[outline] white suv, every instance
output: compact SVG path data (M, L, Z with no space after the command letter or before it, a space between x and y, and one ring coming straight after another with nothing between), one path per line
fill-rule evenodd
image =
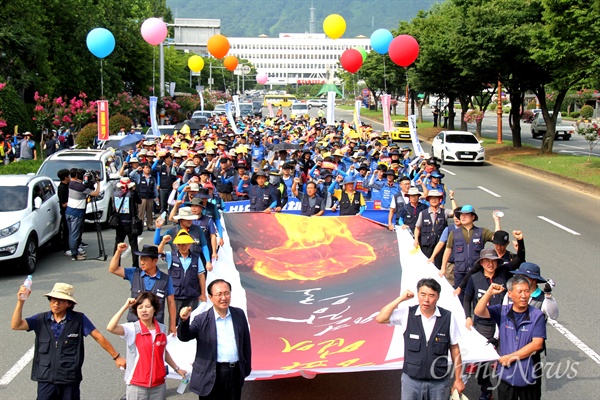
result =
M114 212L112 202L116 183L120 178L118 172L121 166L121 157L112 150L65 150L56 153L47 158L37 172L37 175L43 175L48 176L58 184L59 180L57 176L57 172L62 169L68 169L75 168L94 171L98 173L100 180L100 195L87 204L85 219L86 224L95 222L106 223L111 213Z
M36 267L39 247L58 239L61 219L59 203L56 186L49 177L29 175L1 175L0 180L0 262L17 260L23 273L30 274L34 272ZM59 248L60 242L54 243Z

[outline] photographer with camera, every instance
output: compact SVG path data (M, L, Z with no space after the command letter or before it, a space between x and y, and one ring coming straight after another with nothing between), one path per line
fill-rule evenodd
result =
M139 234L133 229L133 222L134 216L138 215L138 205L142 203L142 199L138 190L136 190L136 183L126 177L122 177L116 185L116 190L114 196L114 208L117 213L118 218L118 222L115 228L116 232L114 253L116 252L118 243L124 243L126 237L128 238L132 257L132 266L138 268L139 266L139 257L136 253L138 252L138 238Z
M75 178L69 182L69 195L67 205L65 212L69 233L69 245L71 253L71 260L76 261L86 260L85 254L80 254L79 249L81 242L81 234L83 230L84 219L86 210L87 197L97 197L100 192L100 184L97 179L97 173L93 171L88 171L81 169L76 169Z

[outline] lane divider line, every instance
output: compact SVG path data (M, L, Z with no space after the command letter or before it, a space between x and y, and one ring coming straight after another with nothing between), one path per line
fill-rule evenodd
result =
M480 189L490 194L495 197L499 198L502 197L498 194L486 188L481 186L476 186Z
M549 318L548 323L553 326L556 330L564 336L585 354L591 358L595 362L600 366L600 355L590 348L566 328L555 320Z
M9 384L34 357L34 346L32 346L17 362L15 365L0 378L0 386L5 386Z
M456 176L456 174L452 172L445 168L439 168L442 170L451 175Z
M543 216L539 216L537 217L565 231L574 235L579 235L581 234L564 226L550 219Z

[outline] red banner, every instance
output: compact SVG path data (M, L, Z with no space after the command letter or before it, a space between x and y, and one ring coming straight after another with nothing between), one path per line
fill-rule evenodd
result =
M98 114L97 112L98 118L97 122L98 128L98 141L105 141L109 139L109 119L108 100L97 100L98 110Z
M373 299L388 299L390 293L397 293L402 272L396 236L384 227L361 217L306 217L288 214L240 213L224 213L234 262L246 295L249 322L252 332L253 370L263 372L258 379L325 372L348 372L380 368L391 360L386 360L394 329L380 329L373 320L383 303Z

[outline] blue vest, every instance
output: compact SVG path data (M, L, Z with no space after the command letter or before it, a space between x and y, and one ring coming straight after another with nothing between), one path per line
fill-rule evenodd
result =
M437 318L432 332L429 341L426 341L426 337L420 316L414 315L419 305L409 307L407 324L404 336L405 349L404 356L404 364L403 371L409 376L416 379L425 380L437 380L444 379L452 372L452 365L448 363L448 354L450 346L450 331L451 313L443 308L437 307L441 315Z
M467 243L464 239L462 232L462 228L454 232L454 238L452 252L454 256L454 261L455 265L454 270L455 272L464 273L471 269L479 258L480 252L483 248L482 238L483 228L473 227L473 233L470 242Z
M149 291L158 296L160 304L160 309L156 311L155 317L160 323L164 323L164 313L166 301L168 282L169 276L161 271L160 279L156 281L151 291ZM136 298L141 293L145 291L145 286L142 278L140 269L136 269L131 284L131 297ZM128 322L134 322L139 319L131 308L127 318Z
M147 177L142 174L140 177L140 182L137 188L139 194L142 199L154 199L155 182L155 178L151 176Z
M405 204L402 198L404 196L400 193L401 194L396 195L396 215L403 219L404 224L409 226L412 232L414 231L419 214L428 208L425 204L418 202L416 208L410 204Z
M248 190L249 195L250 199L250 211L263 211L267 209L272 202L277 201L271 190L271 186L267 185L263 187L256 185L252 185Z
M66 322L60 337L56 340L51 328L52 321L47 318L47 312L37 314L37 321L34 356L31 377L32 381L45 382L56 384L70 384L79 383L82 379L82 368L84 357L83 314L71 310L71 319Z
M440 208L437 212L435 217L435 221L432 220L429 212L429 208L422 211L422 223L419 240L421 246L434 247L438 242L440 237L447 225L447 221L445 215L444 210Z
M169 274L171 277L175 292L174 297L177 299L187 299L198 298L200 295L200 289L198 275L199 255L195 253L190 253L191 259L191 264L187 271L184 270L183 265L178 253L171 253L172 257L172 261L169 270Z

